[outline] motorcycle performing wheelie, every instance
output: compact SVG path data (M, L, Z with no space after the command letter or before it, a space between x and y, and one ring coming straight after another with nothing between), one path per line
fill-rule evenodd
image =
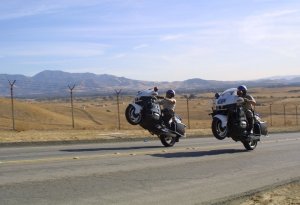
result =
M161 96L158 96L158 91L157 87L155 87L150 89L139 91L135 97L134 101L127 106L125 113L126 118L128 122L132 125L139 125L143 128L147 130L153 135L157 135L162 143L165 147L169 147L173 146L177 142L178 142L181 137L185 137L185 126L182 122L181 118L175 114L166 122L165 120L165 113L161 109L160 104L160 100Z
M251 110L252 118L252 122L247 119L247 111L250 111L244 109L245 104L248 99L241 97L237 94L238 92L238 88L232 88L226 90L220 94L216 92L211 115L213 119L211 128L214 136L221 141L227 137L231 137L235 141L240 141L244 146L247 150L253 150L255 149L260 138L263 134L264 136L268 135L267 126L266 122L262 121L258 114ZM250 123L252 123L252 128L249 130ZM241 88L245 88L245 86Z

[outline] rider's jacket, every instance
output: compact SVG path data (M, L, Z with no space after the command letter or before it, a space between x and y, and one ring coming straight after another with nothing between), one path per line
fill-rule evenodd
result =
M250 95L247 94L244 98L247 99L245 102L243 106L244 108L245 109L250 110L254 110L254 107L252 103L248 101L247 100L249 100L253 102L254 102L254 105L256 103L255 99Z

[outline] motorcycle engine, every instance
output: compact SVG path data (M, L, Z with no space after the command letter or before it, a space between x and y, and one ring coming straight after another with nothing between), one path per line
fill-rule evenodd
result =
M247 128L247 122L245 121L240 121L240 128L245 129Z

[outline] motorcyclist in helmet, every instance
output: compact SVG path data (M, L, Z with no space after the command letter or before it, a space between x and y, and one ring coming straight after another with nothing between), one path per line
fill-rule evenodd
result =
M175 98L175 91L173 90L169 90L166 92L166 96L164 97L159 96L158 98L161 99L159 102L160 105L162 105L163 121L166 126L167 126L171 125L169 123L172 117L173 118L175 114L176 99Z
M238 96L243 98L244 99L243 108L246 115L246 116L248 123L247 131L248 135L251 134L251 130L253 129L254 125L254 106L256 105L256 101L255 100L251 95L247 94L247 90L248 90L246 86L245 85L241 85L237 87L237 94Z

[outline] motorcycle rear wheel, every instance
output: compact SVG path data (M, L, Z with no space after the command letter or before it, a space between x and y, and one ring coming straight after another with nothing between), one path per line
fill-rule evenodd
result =
M244 141L242 142L244 146L247 150L254 150L256 148L257 144L258 141L256 140L252 140L248 141Z
M160 137L159 137L161 141L162 144L166 147L170 147L174 146L174 145L176 142L176 138L174 137L169 136L165 135L160 135Z
M130 106L129 104L125 111L125 115L128 122L132 125L136 125L140 124L142 120L142 116L141 113L136 114L135 112L135 108L134 106L130 104Z

